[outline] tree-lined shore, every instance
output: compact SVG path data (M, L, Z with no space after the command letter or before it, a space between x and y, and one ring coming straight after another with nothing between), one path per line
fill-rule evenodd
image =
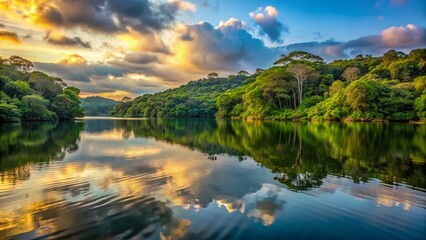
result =
M358 55L352 59L338 60L328 63L318 56L307 52L299 51L281 56L270 69L258 69L252 74L243 70L234 75L221 77L216 73L210 73L207 77L176 88L153 94L147 94L133 99L126 97L118 103L99 98L88 98L80 108L79 89L66 85L62 80L38 71L32 71L33 66L31 62L18 56L13 56L7 59L0 59L0 122L27 121L57 121L70 120L84 115L84 109L88 115L107 115L107 111L112 108L109 115L119 117L178 118L216 118L292 120L371 121L424 121L426 117L426 49L416 49L407 54L392 49L380 57Z
M171 118L203 118L207 117L249 119L300 120L364 121L423 121L426 117L426 49L416 49L407 54L392 49L380 57L359 55L352 59L338 60L327 63L320 57L307 52L297 51L280 57L271 68L266 70L258 69L252 75L245 71L226 77L221 77L216 73L210 73L207 78L194 81L180 87L159 93L143 95L134 99L125 98L111 112L112 116L125 117Z
M61 121L72 120L76 117L83 116L83 111L80 106L79 96L80 90L65 83L59 78L51 77L44 73L37 71L32 71L33 65L31 62L18 56L12 56L7 59L0 58L0 122L37 121Z

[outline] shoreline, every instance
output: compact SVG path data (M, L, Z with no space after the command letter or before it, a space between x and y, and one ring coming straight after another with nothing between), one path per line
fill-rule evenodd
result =
M70 122L74 121L95 120L129 120L133 121L140 120L151 120L155 119L160 120L176 120L183 119L197 120L201 120L205 119L212 120L218 119L219 120L230 120L253 121L262 121L291 122L299 123L305 122L309 122L316 123L320 122L337 123L381 123L385 124L394 123L403 123L417 125L425 125L426 121L419 120L397 121L385 119L359 120L346 119L336 120L332 120L294 119L273 119L265 118L261 119L253 118L154 118L132 117L126 117L104 116L87 116L83 117L79 117L65 121L18 121L4 122L0 122L0 125L4 124L19 123L51 123Z

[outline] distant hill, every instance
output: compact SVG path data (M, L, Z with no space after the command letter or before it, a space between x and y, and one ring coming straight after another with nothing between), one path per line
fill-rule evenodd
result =
M112 116L123 117L136 117L159 118L214 118L217 111L216 98L228 90L243 86L250 83L254 82L256 75L248 76L245 74L233 75L223 78L214 74L208 78L201 79L196 81L192 81L177 88L167 90L159 93L140 96L132 100L129 98L125 98L115 107L111 113Z
M117 105L120 103L111 99L110 99L97 96L93 96L93 97L82 98L80 99L81 103L81 107L84 109L86 117L87 116L109 116L110 111Z

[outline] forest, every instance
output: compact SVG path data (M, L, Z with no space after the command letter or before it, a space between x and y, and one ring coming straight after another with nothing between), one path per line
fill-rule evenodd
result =
M31 62L18 56L12 56L7 59L0 58L0 122L37 121L67 121L84 115L83 109L80 106L79 94L80 90L65 83L59 78L51 77L44 73L37 71L32 71L33 65Z
M172 118L214 118L294 120L369 121L423 121L426 117L426 49L416 49L407 54L399 51L390 50L380 57L374 57L370 55L358 55L353 59L337 60L327 63L321 57L307 52L297 51L282 56L268 70L258 69L252 74L242 70L235 75L221 77L216 73L210 73L206 78L195 81L174 89L170 89L160 93L144 95L133 99L126 97L111 112L112 116L129 117Z

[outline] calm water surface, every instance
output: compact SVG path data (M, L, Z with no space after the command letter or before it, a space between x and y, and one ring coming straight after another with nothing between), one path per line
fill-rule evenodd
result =
M0 239L51 239L60 238L83 239L111 238L118 239L261 239L303 238L392 239L425 239L426 232L426 126L402 124L368 124L253 122L209 120L142 120L86 119L72 123L48 124L10 124L0 126Z

